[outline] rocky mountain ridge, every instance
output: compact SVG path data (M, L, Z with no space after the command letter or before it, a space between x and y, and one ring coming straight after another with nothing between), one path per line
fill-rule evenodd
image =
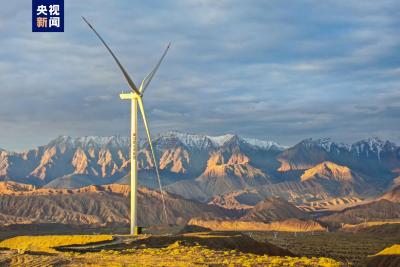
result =
M393 143L375 138L365 139L350 145L335 142L330 139L306 139L291 147L285 147L274 142L252 139L229 134L215 137L211 136L182 133L173 131L158 135L153 139L163 182L169 192L207 203L217 196L223 199L227 194L253 191L251 195L259 200L269 197L281 197L294 203L304 202L329 201L338 198L364 198L375 197L384 193L396 182L400 172L400 148ZM92 185L98 185L114 183L129 184L129 138L120 136L104 137L76 137L60 136L42 147L19 153L0 150L0 180L7 180L49 188L77 188ZM154 164L151 159L149 148L146 140L140 140L138 153L139 183L148 187L157 188L154 170Z
M207 204L192 200L185 199L177 195L166 193L165 197L168 216L168 223L179 224L184 224L188 222L202 226L204 223L212 228L227 230L237 227L246 230L295 231L320 231L326 229L320 225L338 228L342 223L349 224L358 224L368 221L385 221L394 222L400 218L400 203L383 198L363 203L357 203L358 199L340 199L334 200L342 204L350 203L355 205L348 206L344 205L340 210L316 213L281 198L273 197L265 198L259 201L250 197L248 205L245 209L234 209L225 207L216 200ZM52 223L72 225L90 225L94 226L127 225L129 221L129 202L130 186L114 184L106 185L95 185L74 189L57 189L41 188L9 181L0 183L0 225L19 224L45 224ZM140 187L138 191L139 223L144 226L166 224L163 214L161 196L159 192L151 189ZM231 193L230 195L240 200L241 195L235 195Z
M48 189L42 188L36 189L28 185L19 184L14 182L0 182L0 225L15 224L21 224L58 223L72 225L96 225L101 226L110 225L129 225L129 201L130 187L125 185L110 185L92 186L75 189ZM214 218L226 218L235 214L218 207L214 207L193 201L184 199L178 196L166 193L165 197L169 223L178 224L184 224L193 217ZM161 196L159 192L146 188L138 188L138 212L139 224L143 226L162 224L167 224L163 216Z

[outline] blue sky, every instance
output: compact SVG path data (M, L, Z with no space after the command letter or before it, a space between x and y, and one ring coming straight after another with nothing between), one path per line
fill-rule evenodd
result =
M260 1L162 0L153 1L65 0L65 33L31 33L31 0L11 1L0 10L0 100L0 148L21 150L45 143L59 135L127 135L129 130L129 103L119 100L118 94L128 87L111 57L81 19L82 14L88 18L112 48L137 84L154 65L168 42L172 42L171 49L157 75L146 92L144 100L153 133L175 130L214 135L234 133L249 137L273 140L290 146L305 138L330 137L338 141L351 142L372 136L376 136L400 143L400 2L394 0L382 1L307 1Z

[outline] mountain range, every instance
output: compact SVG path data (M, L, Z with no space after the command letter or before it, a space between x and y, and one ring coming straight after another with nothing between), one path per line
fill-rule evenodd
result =
M229 134L218 136L197 135L178 132L168 132L158 135L153 139L163 182L169 192L206 203L217 197L222 198L230 194L250 194L258 200L268 197L280 197L296 204L328 200L344 197L372 198L382 195L400 180L400 147L389 141L383 141L377 138L362 140L349 145L335 142L329 139L306 139L291 147L283 146L275 142L246 138ZM67 136L60 136L47 144L24 152L12 152L0 149L0 179L12 181L47 188L78 188L90 185L99 185L115 183L122 184L129 184L129 138L120 136L102 137L91 136L74 138ZM147 141L140 140L138 153L139 183L150 188L156 188L157 184L155 179L154 164L151 159Z
M72 225L90 225L94 226L117 225L129 225L129 201L130 187L126 185L111 184L107 185L94 185L77 189L55 189L43 188L37 189L32 186L11 182L0 182L0 226L11 224L43 224L54 223ZM208 219L234 217L235 213L216 206L211 206L167 193L165 198L169 224L183 224L193 217L198 217ZM138 212L139 224L143 226L162 224L167 223L166 218L162 216L162 205L160 192L141 187L138 191Z
M391 142L373 138L362 140L350 145L335 142L329 139L306 139L293 146L282 146L275 142L252 139L229 134L217 137L176 132L169 132L158 135L153 139L166 196L168 223L177 224L187 223L218 230L222 230L321 231L339 228L343 225L355 225L370 221L397 221L400 217L400 147ZM23 152L12 152L0 148L0 226L12 224L40 224L53 223L73 225L127 225L129 221L129 138L120 136L102 137L78 137L60 136L45 145ZM161 200L148 143L140 139L138 153L139 181L140 186L138 194L139 210L139 223L144 226L167 223L163 217Z
M138 191L138 212L139 224L146 227L163 224L189 224L216 230L271 231L326 231L328 226L330 230L346 225L345 229L355 229L359 225L367 221L380 222L384 221L396 223L400 217L400 201L398 189L391 190L387 195L392 198L388 201L385 196L379 199L327 213L313 213L296 206L284 199L277 197L266 198L253 206L245 209L238 209L227 207L222 207L213 203L206 204L194 200L190 200L167 192L165 196L168 221L163 217L161 196L158 191L146 188L140 187ZM61 189L39 188L29 185L9 181L0 183L0 229L17 224L52 225L59 227L63 225L78 226L105 226L128 227L129 219L129 201L130 187L126 185L111 184L107 185L93 185L76 189ZM349 228L348 225L356 227Z

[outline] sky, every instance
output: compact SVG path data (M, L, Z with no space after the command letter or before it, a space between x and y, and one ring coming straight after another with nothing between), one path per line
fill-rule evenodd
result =
M65 33L36 33L31 31L31 0L8 1L0 10L0 148L20 151L47 143L59 135L83 136L88 135L129 135L129 101L119 100L119 92L130 90L112 58L80 17L84 16L91 22L113 50L137 85L155 65L168 42L172 42L171 49L145 94L144 101L152 133L156 134L171 130L212 135L231 133L249 137L276 141L285 145L292 145L306 138L329 137L337 141L349 143L374 136L400 143L400 4L397 0L368 1L350 0L300 0L292 1L270 0L239 1L233 0L157 0L153 1L65 0Z

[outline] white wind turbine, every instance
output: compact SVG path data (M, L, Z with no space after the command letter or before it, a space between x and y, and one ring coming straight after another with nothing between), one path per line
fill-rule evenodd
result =
M157 71L167 52L171 44L169 43L162 56L154 68L142 81L138 89L131 78L112 51L90 23L83 17L83 19L97 36L112 56L122 72L132 91L128 93L121 93L119 98L126 100L131 100L131 144L130 148L131 164L131 211L130 216L131 220L130 231L131 235L137 235L140 231L137 225L137 138L138 116L137 111L138 104L140 110L147 135L148 142L150 147L160 189L162 200L164 215L167 223L168 219L165 204L164 193L162 187L156 158L151 139L150 133L142 99L144 91L145 91Z

